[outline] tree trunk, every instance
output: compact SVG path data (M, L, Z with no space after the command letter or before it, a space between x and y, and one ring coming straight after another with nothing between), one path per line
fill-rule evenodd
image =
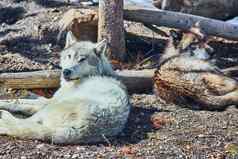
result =
M109 59L114 60L123 61L125 56L125 40L124 33L123 12L123 0L99 0L99 15L98 36L98 41L102 40L103 39L107 39L107 41L109 45L108 51L108 55Z

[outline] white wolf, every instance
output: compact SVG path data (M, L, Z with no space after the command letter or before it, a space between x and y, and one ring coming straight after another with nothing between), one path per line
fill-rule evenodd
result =
M114 72L105 55L106 47L107 45L105 41L100 42L96 44L89 42L75 42L73 35L69 32L67 36L66 48L61 53L61 64L62 68L61 85L59 89L51 99L40 98L35 100L25 99L18 100L18 103L11 101L0 101L0 109L6 109L0 111L1 115L0 124L0 134L8 135L23 138L44 140L43 141L49 140L54 143L67 144L101 142L108 138L118 135L123 129L127 121L130 110L130 106L127 92L123 84L116 80ZM7 111L14 112L20 112L33 115L31 117L24 119L20 119L15 117Z

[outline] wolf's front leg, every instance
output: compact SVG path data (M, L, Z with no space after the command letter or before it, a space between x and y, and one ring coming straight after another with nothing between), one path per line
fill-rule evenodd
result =
M30 118L24 119L20 119L15 117L7 111L1 110L0 113L0 135L4 135L21 138L28 139L29 139L50 140L51 134L52 134L48 128L44 126L44 124L40 122L35 121Z
M0 109L6 110L13 113L18 112L19 112L26 115L32 115L41 109L45 106L46 106L49 100L49 99L44 98L42 97L43 98L33 99L24 99L0 100Z

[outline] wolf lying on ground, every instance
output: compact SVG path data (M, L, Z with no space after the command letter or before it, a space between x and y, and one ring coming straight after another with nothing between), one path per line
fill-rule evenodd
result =
M67 36L66 48L61 53L61 64L62 68L61 85L59 89L54 95L52 99L46 99L42 97L36 100L20 99L16 102L10 101L0 101L0 108L5 110L0 110L0 134L18 137L20 138L37 139L45 141L49 140L54 143L66 144L85 143L92 143L105 141L105 139L119 134L123 129L127 121L130 110L130 106L128 96L125 87L119 81L115 79L115 74L105 55L106 47L107 45L105 41L96 44L89 42L77 42L70 31ZM24 119L20 119L15 117L7 111L14 112L20 112L33 115L31 117Z
M221 110L225 109L228 105L238 105L238 82L234 79L225 75L221 72L219 68L214 65L209 61L209 57L207 53L211 49L205 42L198 38L196 43L193 42L186 44L186 48L181 49L177 46L182 46L171 36L169 40L166 48L164 53L160 59L160 63L159 67L155 73L154 77L154 81L155 91L158 96L163 99L167 102L170 102L184 105L191 104L193 108L200 109L217 110ZM197 47L191 47L192 45Z

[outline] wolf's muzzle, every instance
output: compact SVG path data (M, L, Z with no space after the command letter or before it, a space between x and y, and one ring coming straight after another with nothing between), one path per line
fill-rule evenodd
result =
M70 80L72 73L73 72L69 69L64 69L63 71L63 75L66 80Z

